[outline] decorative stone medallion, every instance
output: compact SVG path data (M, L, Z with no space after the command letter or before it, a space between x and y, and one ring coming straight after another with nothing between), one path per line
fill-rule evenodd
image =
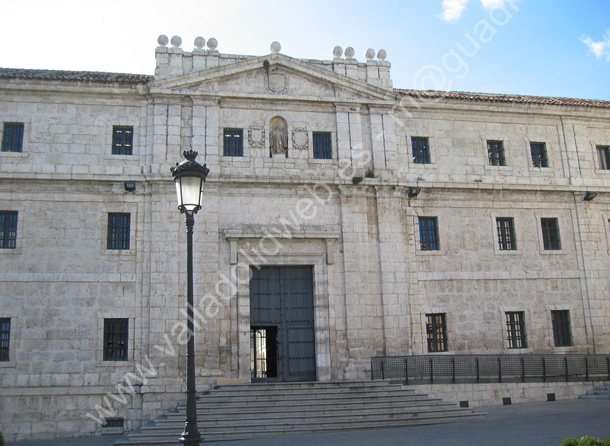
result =
M286 77L284 74L280 73L278 68L273 68L268 75L268 86L269 90L275 93L279 94L287 92L287 86Z
M292 145L293 149L302 150L309 148L309 134L307 128L295 128L292 132Z
M252 126L248 128L248 139L250 147L255 148L263 148L265 145L265 135L264 128L256 126L256 127Z

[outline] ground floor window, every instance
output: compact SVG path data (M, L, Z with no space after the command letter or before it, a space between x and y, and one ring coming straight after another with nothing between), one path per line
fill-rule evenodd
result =
M427 321L426 325L427 337L428 352L440 352L448 350L447 345L446 320L446 313L439 313L437 314L427 314L426 317Z

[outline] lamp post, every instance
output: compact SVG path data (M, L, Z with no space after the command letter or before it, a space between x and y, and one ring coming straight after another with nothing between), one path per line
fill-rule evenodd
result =
M187 349L187 386L186 419L184 431L181 435L180 440L185 446L200 446L201 437L197 426L195 368L193 296L193 244L192 240L194 221L194 215L202 208L203 184L206 180L209 170L205 164L202 166L194 160L198 153L190 150L183 153L185 160L170 169L175 182L178 202L178 209L186 216L187 238L187 326L189 335Z

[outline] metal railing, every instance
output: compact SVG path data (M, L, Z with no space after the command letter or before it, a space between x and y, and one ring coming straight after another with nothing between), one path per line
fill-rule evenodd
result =
M509 382L566 381L610 380L610 355L597 355L573 354L567 355L516 354L512 355L431 355L376 357L371 357L371 380L401 380L408 384Z

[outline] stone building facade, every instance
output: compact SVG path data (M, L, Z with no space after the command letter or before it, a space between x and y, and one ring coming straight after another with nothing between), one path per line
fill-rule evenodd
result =
M401 90L393 88L385 51L367 51L365 62L355 60L353 50L336 48L332 61L303 60L283 55L277 43L262 57L220 54L215 39L197 39L191 53L180 49L180 39L160 37L155 76L42 70L0 69L0 115L3 146L0 156L0 218L2 234L0 281L0 426L9 440L102 433L101 417L123 419L128 430L183 401L185 364L186 236L169 170L186 150L195 150L209 168L204 205L195 220L196 353L199 387L221 380L345 380L369 378L371 356L430 353L610 353L610 152L610 102L588 100Z

